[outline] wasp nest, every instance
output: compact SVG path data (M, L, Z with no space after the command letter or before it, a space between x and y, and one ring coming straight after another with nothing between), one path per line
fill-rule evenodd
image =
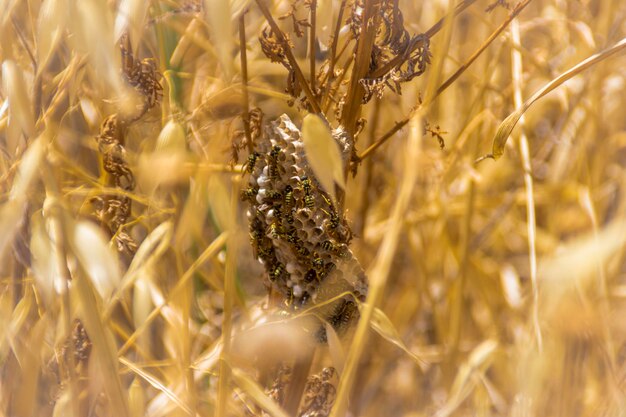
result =
M265 127L263 138L257 142L256 151L249 156L246 169L250 174L248 187L242 191L242 198L250 203L248 214L251 240L255 256L264 266L268 275L270 291L279 294L284 301L284 307L295 310L318 304L344 293L344 297L321 308L317 313L340 332L359 314L355 300L364 300L367 293L367 279L359 263L349 248L352 235L343 213L339 212L328 194L322 190L306 160L300 131L285 114ZM334 135L345 150L345 142L339 130ZM321 329L317 337L322 341L326 339L325 331Z

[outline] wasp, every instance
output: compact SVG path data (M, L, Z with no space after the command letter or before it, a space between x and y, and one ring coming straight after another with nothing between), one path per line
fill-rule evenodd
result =
M247 201L254 202L259 189L257 188L259 187L249 187L241 191L241 200L244 201L249 200Z
M339 226L340 222L340 218L332 203L326 196L322 194L322 196L328 206L329 211L322 209L322 211L328 215L330 219L329 220L330 228L335 229Z
M263 235L262 234L259 230L254 229L250 232L250 236L251 242L256 243L257 243L261 240Z
M313 209L315 205L315 201L312 195L305 195L304 198L304 207L312 210Z
M274 190L267 190L265 195L265 199L268 200L279 200L282 198L282 194L278 191Z
M256 164L258 158L259 158L260 154L256 152L250 153L245 164L245 171L249 173L252 173Z
M270 280L273 282L282 275L285 270L283 265L279 262L277 264L272 271L270 276Z
M336 244L329 240L323 241L321 247L327 251L332 252L340 256L341 257L348 255L348 252L344 249L346 249L346 245L344 244Z
M294 223L294 219L292 210L290 208L285 215L285 219L289 225L292 225Z
M334 252L337 248L337 247L334 243L329 240L325 240L321 245L324 250Z
M357 310L356 305L353 301L349 301L344 299L340 302L339 306L335 309L332 315L328 320L331 325L337 330L341 330L345 328L349 324L351 320L354 316Z
M329 210L320 209L329 217L328 224L334 234L339 240L348 244L352 239L353 235L349 227L344 223L334 207L332 203L326 196L322 195L328 206Z
M291 288L287 288L286 291L286 300L283 302L288 306L290 306L293 302L294 298L293 289Z
M303 258L308 258L309 252L307 248L303 246L301 241L297 241L297 242L295 245L295 249L297 254L301 256Z
M312 264L314 268L315 269L319 271L323 270L324 268L324 262L322 258L317 255L319 254L315 253L313 255Z
M334 263L330 262L325 265L323 271L318 272L318 276L320 282L321 281L329 275L332 270L336 267Z
M268 160L268 177L273 180L278 177L278 167L279 169L278 160L278 156L281 150L279 146L274 146L270 152Z
M269 260L275 259L275 252L274 248L268 240L268 239L263 236L262 235L258 241L257 249L258 253L258 257L266 261Z
M289 243L296 245L300 244L300 240L297 237L296 230L295 228L291 228L287 231L286 236L286 238Z
M285 188L284 193L284 202L285 206L290 207L293 205L293 188L289 185L288 184Z
M317 273L315 269L310 269L305 273L304 280L306 283L310 283L317 279L318 274Z
M284 237L285 236L284 229L279 225L275 222L269 226L269 233L273 239L280 239Z
M300 179L302 185L302 189L303 189L306 195L309 195L311 190L311 183L310 179L306 176L302 176Z

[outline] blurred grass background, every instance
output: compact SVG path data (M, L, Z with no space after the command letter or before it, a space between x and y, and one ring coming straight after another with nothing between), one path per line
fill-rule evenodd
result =
M231 165L231 141L240 124L242 92L237 18L245 6L250 105L261 107L268 121L285 112L299 122L303 116L286 102L284 69L263 56L257 38L266 22L254 2L208 0L201 4L168 1L24 0L0 2L0 56L3 82L0 97L0 188L2 194L0 224L0 409L3 415L27 416L62 415L245 415L246 404L257 399L239 369L252 373L254 361L276 361L277 352L299 350L297 331L269 329L266 337L258 333L266 297L261 267L251 255L245 213L238 200L242 165ZM370 334L349 396L352 416L622 416L626 411L625 396L626 212L626 56L619 54L584 71L533 105L510 137L501 160L473 161L488 152L499 123L535 91L586 58L626 37L626 3L618 0L534 0L448 89L436 98L424 116L431 127L439 126L445 141L444 150L429 133L420 139L415 165L418 174L380 305L407 348L428 364L424 366L374 331ZM105 116L125 109L130 99L120 76L120 59L115 40L127 29L137 58L155 58L165 90L160 105L129 127L124 142L125 156L137 178L129 229L140 247L134 257L120 257L93 220L92 197L117 191L108 186L95 139ZM431 40L432 57L444 57L441 73L429 72L404 85L401 97L390 92L364 106L365 127L356 144L360 152L412 112L433 76L439 85L472 55L510 13L502 6L486 13L491 2L477 1L452 21L449 47L441 32ZM346 188L346 213L356 237L351 246L365 268L371 267L389 227L392 209L405 173L407 126L364 161ZM406 27L413 33L423 33L449 11L448 1L399 1ZM340 1L318 0L318 37L327 43ZM306 41L296 39L296 55L306 70ZM275 1L272 10L276 17L288 12L288 1ZM225 333L234 335L228 357L221 356ZM219 387L218 379L232 367L235 381ZM73 331L78 317L89 336Z

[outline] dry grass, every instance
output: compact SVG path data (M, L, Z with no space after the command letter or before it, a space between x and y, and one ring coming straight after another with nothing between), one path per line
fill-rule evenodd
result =
M337 394L317 416L620 416L626 414L626 260L626 4L621 0L398 1L409 34L428 34L432 56L423 73L402 84L401 96L386 88L382 98L376 98L388 60L372 71L368 51L377 40L369 33L347 43L349 31L344 30L333 45L337 16L350 17L352 1L309 0L319 45L308 36L309 8L300 0L295 18L289 14L291 1L208 0L200 3L169 1L32 0L0 2L0 59L2 63L0 113L0 416L225 416L264 412L284 417L297 411L298 391L313 392L306 379ZM246 160L255 140L261 141L258 106L266 123L285 113L300 127L308 109L326 116L333 127L344 126L349 138L358 135L345 187L334 190L355 236L349 246L369 276L369 293L359 301L360 319L346 335L333 323L324 327L328 343L311 345L308 334L308 313L319 316L346 293L290 315L275 308L283 295L267 292L268 272L254 259L241 191L247 187ZM281 402L273 372L278 364L293 363L293 374ZM310 50L341 57L329 64L345 73L315 78L310 70L325 68ZM342 115L335 115L337 98L347 94ZM320 370L331 365L339 372L325 380ZM338 160L326 164L336 183ZM361 106L365 86L373 97ZM281 64L271 63L263 50L272 54Z

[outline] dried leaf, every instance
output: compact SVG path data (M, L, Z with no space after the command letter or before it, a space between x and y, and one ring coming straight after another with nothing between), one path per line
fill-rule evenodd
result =
M156 377L136 365L125 358L121 357L118 359L122 364L126 366L137 375L143 379L156 389L164 394L175 404L188 414L188 415L193 416L194 414L189 406L182 401L176 394L176 393L169 388Z
M85 0L77 2L71 2L71 12L70 25L74 34L73 40L87 53L96 72L102 75L118 97L128 97L129 93L122 82L121 73L121 64L117 47L117 41L114 36L112 18L111 13L106 3L95 0ZM125 100L121 100L119 104L128 105ZM130 109L125 109L130 113Z
M12 240L14 235L20 226L22 221L22 215L27 194L33 182L37 177L38 170L42 159L44 155L44 150L43 139L37 138L25 152L14 180L9 195L9 200L0 206L0 258L8 245Z
M25 153L20 164L19 170L14 181L10 192L9 199L12 200L21 201L26 198L26 193L37 176L41 161L44 155L44 147L43 138L38 138L31 144Z
M336 201L334 183L336 183L343 189L345 189L345 185L343 163L339 146L333 137L327 124L318 116L314 114L309 114L303 119L302 133L302 137L305 149L307 160L313 171L316 177L325 191L332 196L333 200Z
M345 364L345 353L342 346L341 341L334 328L329 323L325 323L324 325L329 348L333 364L339 375L341 375L343 368Z
M69 416L73 415L73 411L72 390L67 386L62 386L60 388L61 392L57 394L57 398L54 405L53 413L53 417L62 417Z
M211 37L211 43L215 45L219 61L225 74L225 79L229 80L234 72L232 63L233 59L234 41L230 0L204 0L204 8L207 15Z
M41 215L34 215L31 224L31 236L30 245L32 264L32 268L37 288L43 299L46 303L50 303L55 299L56 293L55 289L59 287L62 283L62 278L60 268L60 261L53 239L45 228L44 219Z
M467 397L475 387L477 380L473 377L476 373L480 374L484 373L489 364L489 360L499 345L495 340L489 339L480 344L474 349L465 363L460 366L451 389L449 397L446 403L435 415L435 417L446 417L452 414Z
M97 227L94 223L86 221L81 221L75 225L73 238L76 249L76 254L89 276L92 282L102 299L107 300L109 297L118 286L121 280L120 267L118 263L118 257L108 243L108 239L101 228Z
M3 89L9 100L9 106L10 116L16 120L25 134L30 137L34 136L35 132L35 123L33 109L28 93L28 89L23 76L23 70L17 66L15 62L8 60L3 62L2 69ZM10 152L14 152L14 149L9 149Z
M410 350L402 340L395 327L393 324L383 311L378 308L374 308L371 322L370 323L374 330L385 339L401 349L411 357L420 367L424 368L427 363Z
M142 386L140 382L139 378L135 378L132 383L129 389L129 411L132 416L145 416L145 394Z
M138 44L143 31L146 14L150 3L143 0L122 0L119 5L118 12L115 19L114 30L114 35L115 39L119 39L126 30L130 33L130 38L134 43Z
M37 24L37 56L38 62L37 71L40 72L44 70L48 61L49 61L64 33L67 13L66 14L67 5L65 0L45 0L42 4L39 13Z
M20 220L22 216L23 209L23 205L16 201L11 200L0 206L0 257L2 257L8 244L12 242L14 236L20 226Z
M568 290L584 288L585 286L595 282L599 265L604 264L617 254L623 251L624 244L626 244L626 220L620 219L607 226L596 233L591 233L563 245L554 256L540 260L538 275L543 283L543 295L549 300L543 308L550 309L556 306L558 301Z
M174 120L170 120L162 129L156 141L156 151L178 152L182 152L186 151L187 144L186 143L186 137L184 129L182 125Z
M569 70L560 75L550 82L522 104L522 106L509 115L500 125L493 140L492 153L478 159L481 160L488 157L497 159L503 155L506 143L513 129L524 113L530 108L532 104L570 79L596 64L616 54L626 48L626 38L623 38L613 46L584 60Z
M195 167L189 163L188 155L181 152L171 152L159 151L147 155L143 155L139 158L137 170L138 181L142 188L148 191L153 191L159 186L165 186L188 182L190 177L194 174Z
M130 265L123 278L114 297L112 297L107 307L106 311L110 310L122 292L127 288L132 285L143 270L150 267L164 252L169 246L171 241L173 226L171 222L166 221L155 228L143 241L137 250Z

